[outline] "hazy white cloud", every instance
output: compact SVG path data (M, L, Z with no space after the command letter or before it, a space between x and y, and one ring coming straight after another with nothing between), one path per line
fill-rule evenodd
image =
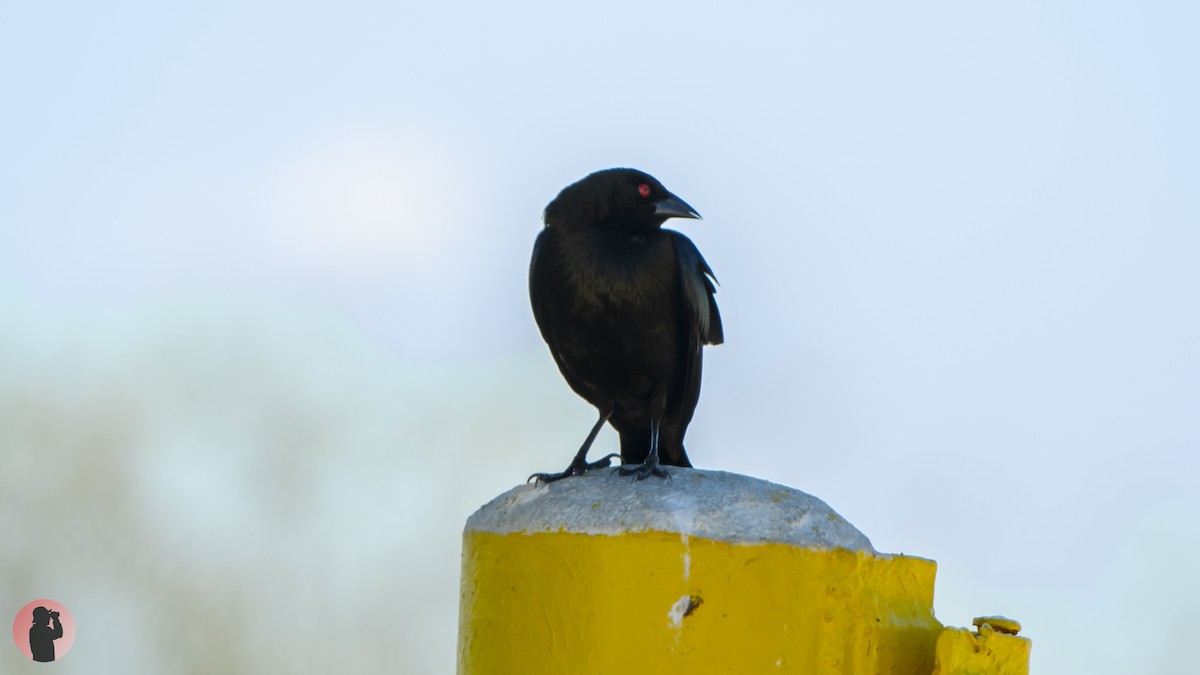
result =
M305 138L265 164L263 199L264 216L263 231L268 255L278 255L286 262L318 273L354 276L387 267L405 276L416 276L456 255L468 191L462 187L470 184L467 158L446 131L427 124L373 126L351 124L326 130L313 138Z

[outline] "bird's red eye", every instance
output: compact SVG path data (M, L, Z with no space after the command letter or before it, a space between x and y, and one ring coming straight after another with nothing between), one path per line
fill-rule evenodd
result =
M651 187L647 184L643 183L638 186L638 193L643 197L649 197L651 193Z

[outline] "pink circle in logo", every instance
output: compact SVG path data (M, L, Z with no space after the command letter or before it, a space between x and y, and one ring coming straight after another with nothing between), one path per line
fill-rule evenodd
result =
M52 600L42 599L27 603L16 615L13 625L13 639L18 648L28 658L35 661L49 662L61 659L72 647L76 632L75 622L69 612L62 604Z

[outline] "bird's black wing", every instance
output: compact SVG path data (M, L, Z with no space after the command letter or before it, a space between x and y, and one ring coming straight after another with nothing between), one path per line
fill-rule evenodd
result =
M704 344L717 345L723 343L723 329L715 298L715 275L694 244L685 236L672 230L664 230L670 234L675 249L686 314L691 322L690 333L695 336L696 344L691 346L698 351Z
M681 292L680 303L681 308L680 375L663 422L663 451L669 463L681 466L691 466L682 442L699 398L702 373L702 349L705 344L717 345L723 343L723 328L715 300L715 275L696 247L686 236L671 230L664 230L671 238L675 251Z

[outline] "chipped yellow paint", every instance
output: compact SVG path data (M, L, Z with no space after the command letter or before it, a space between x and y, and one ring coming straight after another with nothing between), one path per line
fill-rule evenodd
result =
M933 670L935 643L942 628L932 614L935 563L926 559L837 550L823 551L776 543L738 544L654 531L611 536L563 532L498 534L468 530L464 538L458 669L460 675L619 674L802 673L815 675L884 673L926 675Z
M988 624L977 633L961 628L945 628L938 638L936 646L936 662L933 675L1028 675L1031 643L1027 638L996 632Z
M975 617L972 622L973 626L978 630L982 630L984 626L989 626L997 632L1013 635L1019 634L1022 625L1016 620L1002 616L984 616L982 617Z

